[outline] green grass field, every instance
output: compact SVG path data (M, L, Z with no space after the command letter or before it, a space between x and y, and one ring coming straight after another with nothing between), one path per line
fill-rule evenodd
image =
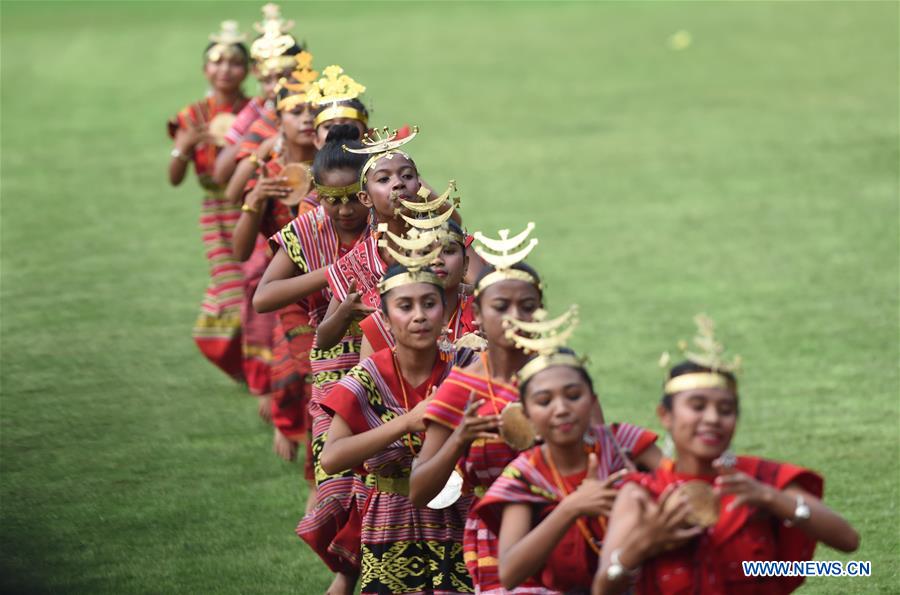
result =
M316 56L317 67L338 63L367 85L376 125L420 124L423 132L411 147L424 175L436 186L457 179L470 229L520 228L533 219L541 242L532 260L547 278L551 311L578 302L584 321L574 344L590 356L607 417L659 427L653 415L661 376L656 364L659 353L693 334L692 315L705 310L718 321L721 337L745 360L737 450L810 466L826 475L826 500L861 530L862 547L850 557L819 547L816 558L872 560L872 578L809 580L806 593L891 592L900 584L898 301L898 4L889 2L699 3L308 3L283 5ZM200 357L189 334L207 277L197 222L201 194L192 180L177 190L167 187L165 118L204 93L200 60L206 37L224 18L237 18L245 28L259 17L259 3L2 3L2 448L0 570L3 592L106 593L320 593L330 580L324 568L293 533L306 493L298 468L271 454L271 432L255 416L255 402ZM667 41L679 29L691 32L692 46L674 52Z

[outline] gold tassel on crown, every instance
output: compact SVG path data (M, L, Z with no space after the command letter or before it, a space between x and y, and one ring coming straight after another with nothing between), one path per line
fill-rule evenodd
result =
M332 65L325 68L322 72L323 76L312 84L309 94L309 101L317 108L321 108L315 119L314 125L317 127L326 121L339 118L347 118L357 120L368 126L368 116L363 112L350 106L341 104L350 100L357 99L367 88L345 73L343 68L337 65Z
M476 242L473 246L475 251L479 256L496 269L484 277L478 284L475 291L477 297L484 289L493 284L505 280L520 280L533 284L540 290L541 286L537 279L528 272L511 267L524 261L538 243L538 239L534 238L528 239L535 226L534 222L529 222L524 231L510 238L508 229L499 230L500 239L487 238L481 231L473 234Z
M697 334L693 340L696 350L690 351L687 341L680 341L678 347L683 357L688 361L711 370L710 372L699 372L680 375L666 381L664 390L665 394L673 394L689 390L705 388L720 388L735 391L736 387L733 380L722 372L734 375L739 371L742 362L740 356L735 356L729 361L724 356L725 348L715 337L715 324L711 318L702 313L695 316L694 320L697 327ZM671 360L669 353L665 351L660 358L659 365L664 368L670 364Z
M311 53L303 51L295 56L290 56L291 60L295 67L289 78L281 78L275 89L276 96L280 95L283 90L287 90L288 94L278 100L277 109L282 112L293 110L296 106L309 102L309 90L318 73L312 69L312 63L313 57Z
M238 49L235 45L244 43L246 40L246 35L240 32L238 28L238 22L234 20L227 20L220 23L220 32L210 34L209 39L214 44L206 51L206 60L212 62L217 62L223 58L229 58L236 55L243 58L243 54Z
M255 23L254 27L261 36L252 42L250 49L250 55L256 66L258 75L264 77L270 74L283 71L294 66L293 56L283 54L297 44L297 40L288 32L294 27L294 22L290 20L286 21L282 18L280 9L277 4L269 3L262 7L263 17L262 23Z

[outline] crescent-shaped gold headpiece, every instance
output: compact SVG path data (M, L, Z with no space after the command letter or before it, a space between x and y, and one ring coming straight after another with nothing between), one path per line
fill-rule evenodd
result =
M566 312L555 318L547 320L547 311L541 310L535 312L533 321L523 321L507 316L503 320L506 337L527 354L537 355L527 362L517 374L520 387L537 373L549 367L561 365L584 369L585 360L565 349L578 324L578 306L572 305Z
M561 348L566 346L579 322L577 305L572 305L564 314L552 319L547 319L547 313L544 309L535 312L532 321L524 321L508 316L503 317L503 325L505 329L505 336L527 354L548 355Z
M533 230L535 226L534 222L529 222L524 231L510 238L508 229L499 230L500 239L489 238L481 232L475 232L474 238L478 243L474 247L477 254L497 269L507 269L524 260L538 243L538 238L532 238L526 242L527 237Z
M408 143L418 134L419 130L418 126L413 126L409 135L402 138L397 138L399 131L396 129L391 132L389 128L375 129L364 135L362 141L363 147L357 148L351 148L344 145L343 149L348 152L359 154L367 154L371 155L383 153L396 149Z

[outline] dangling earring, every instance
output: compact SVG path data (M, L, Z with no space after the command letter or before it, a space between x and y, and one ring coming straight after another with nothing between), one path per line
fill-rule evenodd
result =
M588 427L585 431L583 435L583 440L584 444L592 449L597 442L597 439L593 432L591 427Z
M275 102L271 99L266 99L264 103L265 108L270 111L274 111L275 107Z
M667 432L661 448L662 453L665 458L672 460L674 459L674 455L675 449L674 442L669 432Z
M282 151L284 140L284 134L282 130L277 137L273 149L273 153L280 155Z
M376 212L373 205L373 207L370 207L370 212L369 216L370 228L371 234L376 237L378 236L377 228L378 226L376 218Z

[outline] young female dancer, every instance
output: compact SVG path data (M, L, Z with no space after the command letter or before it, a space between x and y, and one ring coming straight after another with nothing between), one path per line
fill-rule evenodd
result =
M472 591L471 582L462 564L462 534L468 499L463 498L443 509L417 509L408 498L410 467L422 443L423 417L430 393L448 375L452 362L443 362L436 343L444 326L443 282L428 269L412 271L399 264L389 269L380 285L381 305L396 342L395 348L381 350L354 368L323 400L322 407L333 416L321 461L325 471L333 473L363 465L374 478L375 486L366 506L361 529L361 593L467 593Z
M849 523L822 503L823 479L816 473L796 466L749 456L734 456L728 450L737 425L739 406L734 363L722 360L722 345L715 341L711 320L698 316L698 353L684 353L688 359L669 370L658 414L675 445L675 461L666 461L653 473L630 475L615 501L603 551L602 565L593 582L593 593L618 593L632 588L637 593L767 594L792 592L805 580L799 576L745 577L742 561L810 561L817 541L848 553L858 548L859 536Z
M653 444L657 436L648 430L628 424L596 424L591 418L597 402L592 380L580 359L570 350L555 346L528 362L517 375L522 408L536 434L544 443L522 453L504 470L474 510L499 537L499 576L504 589L514 589L531 577L541 587L528 592L557 593L586 592L597 568L606 523L616 495L615 482L626 468L634 468L635 463L651 469L657 465L661 455ZM532 328L526 341L531 343L538 332Z
M217 184L225 186L233 173L237 164L237 154L241 147L240 142L252 125L261 118L275 121L275 89L280 79L289 78L296 64L294 57L304 50L290 33L294 23L283 19L278 5L269 3L262 7L263 21L255 24L255 28L262 34L251 43L250 56L252 63L252 73L259 82L261 94L251 99L237 116L225 136L225 145L216 159L213 179Z
M359 171L367 157L342 150L344 145L360 148L358 128L344 125L332 128L326 143L317 154L313 164L314 178L321 205L315 210L297 217L271 238L269 243L275 255L258 288L253 304L261 311L270 311L299 302L309 314L309 325L314 329L322 319L329 301L325 269L365 237L368 231L368 210L357 199ZM317 485L308 502L307 514L297 527L297 532L336 574L328 593L334 594L351 592L359 569L358 508L352 497L355 483L362 487L359 477L351 473L330 476L316 463L324 441L327 416L316 407L311 426L308 420L310 413L306 402L273 400L276 427L298 439L302 428L312 428L312 439L306 443L316 445L307 452L307 478L314 478ZM315 382L312 388L312 397L321 397L323 388L335 384L338 373L331 368L342 365L339 358L327 360L320 357L309 363ZM312 349L312 335L304 335L306 350ZM352 514L356 516L350 528L345 529ZM352 368L359 360L355 360L346 369ZM363 495L364 487L355 491Z
M477 281L474 305L475 319L487 342L487 349L468 366L454 368L427 409L425 416L426 430L424 444L411 478L410 498L418 506L423 506L440 493L454 472L458 462L465 484L477 498L483 496L505 466L517 456L518 451L499 437L500 414L508 404L518 401L518 391L514 383L516 374L530 357L506 336L503 320L506 315L527 322L542 305L541 283L538 274L526 264L499 258L478 247L479 253L487 260L503 266L486 268ZM477 591L486 592L502 588L498 577L496 536L471 509L467 518L464 539L465 561ZM529 225L526 232L504 242L501 255L517 255L520 261L537 241L526 244L525 239L534 225ZM475 233L476 242L486 241L496 247L500 242Z
M248 51L234 21L224 21L220 32L210 36L211 41L204 53L204 73L212 90L208 97L183 109L168 124L169 135L175 140L168 171L170 184L179 185L184 180L189 163L193 163L200 185L207 191L202 205L200 220L210 271L210 277L200 315L194 325L193 336L202 353L230 376L238 380L244 380L241 343L241 306L243 295L241 267L232 250L232 233L240 214L239 208L227 202L222 193L222 188L214 183L211 176L220 141L213 134L225 119L240 111L248 101L240 89L248 69Z
M448 241L444 242L440 253L430 266L437 276L444 281L444 288L447 301L445 311L445 329L440 339L439 344L445 354L452 350L452 343L464 335L478 330L474 323L473 296L466 294L461 287L462 281L468 267L468 259L466 255L466 236L460 226L454 221L447 221ZM363 334L360 358L365 359L377 351L394 346L394 340L381 311L376 311L359 323Z

